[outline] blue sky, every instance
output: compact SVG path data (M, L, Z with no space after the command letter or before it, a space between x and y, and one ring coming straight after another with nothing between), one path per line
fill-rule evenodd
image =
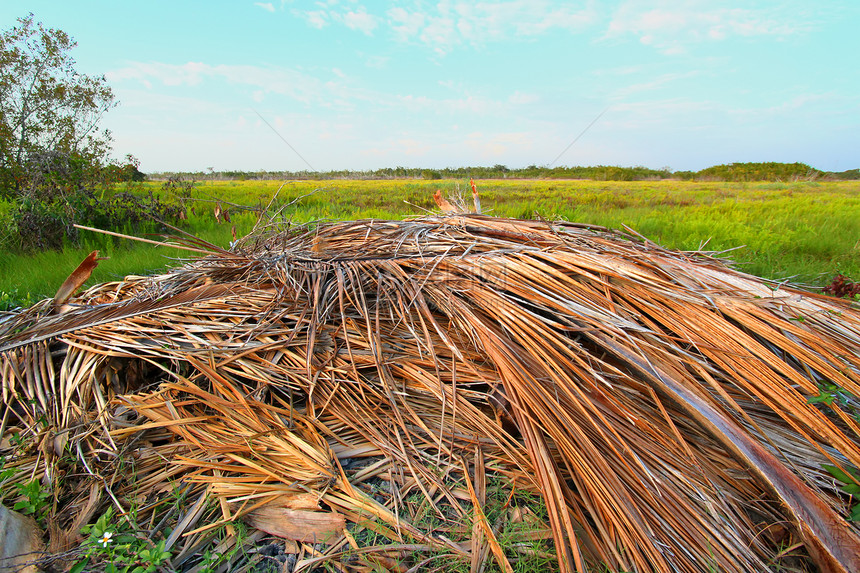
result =
M457 2L331 0L207 1L31 1L0 4L0 28L8 29L29 11L46 26L64 29L79 42L73 53L81 72L106 76L121 104L103 119L114 135L116 156L131 153L141 160L141 170L295 170L370 169L399 166L436 168L472 165L614 165L696 170L720 163L756 161L805 162L825 171L860 168L860 3L855 0L721 0L613 0ZM563 151L593 122L575 144Z

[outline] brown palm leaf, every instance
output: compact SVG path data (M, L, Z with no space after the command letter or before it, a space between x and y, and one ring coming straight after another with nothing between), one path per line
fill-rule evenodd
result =
M134 278L94 288L69 301L80 306L61 316L47 316L40 305L0 324L0 369L6 406L18 401L20 419L49 416L54 433L70 429L79 451L122 450L154 433L151 449L173 447L167 468L148 453L141 480L153 487L167 476L185 476L201 494L217 496L223 520L290 503L304 492L314 493L321 505L299 510L334 512L391 540L387 548L364 552L368 563L387 563L406 549L439 547L476 567L489 556L511 567L482 508L486 472L543 495L561 569L581 571L599 564L613 571L767 571L787 538L803 547L810 562L823 571L860 571L860 530L849 518L850 502L825 468L860 468L860 311L844 302L748 276L705 254L669 251L637 237L586 225L498 219L475 215L405 221L357 221L281 231L271 228L241 240L232 253L212 253L161 276ZM443 519L446 511L475 520L471 542L462 546L411 523L400 504L405 492L420 492ZM384 504L368 493L369 479L388 479L392 494ZM329 539L335 560L349 540L348 531L340 541ZM346 470L355 458L369 460L360 470ZM307 522L336 524L327 513Z

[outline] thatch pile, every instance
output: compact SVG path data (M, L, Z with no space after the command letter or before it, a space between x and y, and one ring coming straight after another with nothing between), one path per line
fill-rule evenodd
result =
M39 435L43 447L17 463L58 483L57 529L70 535L110 503L122 508L132 494L121 478L130 471L119 460L133 460L139 521L162 517L146 500L172 479L199 484L187 494L198 502L181 531L186 560L213 523L194 524L208 496L218 498L218 515L228 520L243 516L268 532L277 518L314 535L302 540L294 530L281 535L303 542L326 540L334 549L322 556L359 571L371 564L420 570L419 552L434 548L479 567L491 558L510 568L483 509L487 475L543 495L561 570L664 571L765 571L788 552L808 555L795 566L831 571L860 571L860 529L847 519L853 502L831 473L860 467L860 311L851 303L776 285L741 273L705 254L668 251L637 237L583 225L464 216L405 221L361 221L258 232L228 252L197 241L194 246L212 252L167 274L99 285L76 297L65 313L52 314L50 300L0 322L0 362L7 427L14 424ZM413 524L401 510L408 493L422 493L450 523L475 523L466 543ZM356 527L373 530L386 542L362 549L354 542ZM66 451L87 471L62 476ZM368 487L370 477L384 478L384 492Z

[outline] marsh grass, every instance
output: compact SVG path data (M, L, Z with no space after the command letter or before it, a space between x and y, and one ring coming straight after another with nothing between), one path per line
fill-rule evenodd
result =
M671 181L606 182L585 180L477 180L484 212L501 217L561 219L616 228L627 226L669 249L727 251L742 271L758 276L819 287L828 283L837 273L860 278L860 182L798 182L738 183ZM138 191L152 191L170 201L185 201L189 218L181 225L191 233L225 248L231 243L234 226L237 237L247 234L254 226L259 214L278 193L269 210L283 220L301 223L318 220L375 219L400 219L434 213L433 192L439 188L447 195L468 194L468 180L429 181L397 180L269 181L208 181L199 183L183 198L163 189L158 181L144 184ZM126 275L160 272L189 253L135 243L85 232L79 246L69 246L62 251L25 255L7 252L0 253L0 305L4 300L25 304L51 295L65 278L92 249L111 259L101 262L88 285L118 279ZM218 223L212 213L217 200L230 213L231 223Z

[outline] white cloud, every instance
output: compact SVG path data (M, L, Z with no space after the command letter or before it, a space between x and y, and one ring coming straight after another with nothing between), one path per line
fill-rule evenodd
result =
M611 94L613 99L626 99L633 95L645 92L653 91L679 81L697 77L702 74L696 70L687 72L676 72L661 74L646 82L637 83L626 86L615 91Z
M706 127L715 127L720 117L724 117L727 112L725 106L712 101L702 100L693 100L681 97L613 104L607 114L601 121L609 130L618 130L629 134L635 131L645 129L676 129L686 131L702 129Z
M520 92L521 91L516 91L508 97L508 102L514 105L529 105L540 101L540 97L536 94Z
M783 117L790 123L796 122L797 118L820 117L824 114L830 114L835 110L842 110L848 102L831 92L815 93L807 93L793 93L775 94L771 97L779 102L769 106L738 108L728 110L732 115L742 118L744 122L758 121L778 117Z
M317 10L303 10L293 9L292 13L306 20L309 25L317 29L322 29L333 23L340 23L352 30L358 31L370 37L379 24L379 17L369 13L363 6L358 6L354 9L339 9L337 2L317 2Z
M311 26L318 29L322 29L329 24L329 17L328 13L322 10L316 10L318 11L299 12L299 14L303 16Z
M173 87L196 86L208 80L221 81L251 88L250 97L259 102L267 94L277 94L287 96L305 103L316 101L325 89L325 81L309 74L292 69L276 67L245 65L213 65L196 62L190 62L183 64L172 64L157 62L133 62L126 67L109 72L105 75L112 83L127 80L137 81L151 88L154 82Z
M365 66L369 68L376 69L382 69L386 68L391 58L386 56L373 55L369 55L361 54Z
M283 96L309 106L352 112L360 105L369 105L370 109L383 110L387 113L404 113L431 114L435 116L465 114L474 117L501 117L510 111L511 107L532 103L537 96L516 92L504 99L496 99L473 93L452 84L446 86L455 92L454 97L433 97L405 92L395 93L356 85L352 77L338 68L321 69L311 73L296 69L271 66L237 65L215 65L193 62L174 64L155 62L134 62L125 67L108 73L108 79L113 83L136 82L154 90L156 84L178 88L202 88L206 90L220 82L237 86L249 100L258 103L271 101L268 96Z
M191 114L220 114L226 116L232 113L225 105L200 98L176 95L140 90L132 88L124 88L118 87L116 90L123 103L118 109L131 114L150 119L164 117L169 114L174 114L178 111L184 116ZM107 114L105 119L110 120L114 114Z
M275 13L275 8L271 2L267 3L257 2L255 2L254 5L262 9L271 13Z
M378 21L376 17L367 13L363 7L357 11L353 11L347 12L341 16L341 18L344 24L351 29L360 31L367 35L372 35L373 31L378 26Z
M127 67L107 72L106 77L109 81L114 82L126 80L138 80L148 87L152 85L149 79L155 79L166 85L173 86L200 84L201 78L201 72L205 73L208 66L202 63L192 62L180 65L173 65L154 62L134 62Z
M456 47L464 44L477 45L520 38L536 37L553 29L578 32L596 21L597 13L592 7L592 0L572 6L557 7L547 0L510 0L499 2L471 2L442 0L432 5L416 0L396 4L377 16L361 5L343 9L338 3L318 4L318 9L310 11L295 11L314 27L321 28L336 21L354 30L371 35L380 27L390 32L397 41L426 46L441 55L449 53Z
M517 154L526 154L532 149L534 141L534 134L525 132L491 133L474 132L468 134L465 139L464 145L484 161L496 161L506 154L513 152Z
M637 37L642 44L651 46L665 53L682 53L689 44L706 41L719 41L731 37L744 37L767 36L782 38L806 31L812 27L790 5L776 4L769 8L735 8L721 7L712 2L701 0L625 0L613 13L606 32L606 38L618 38L628 36Z
M419 32L424 26L425 19L424 15L418 12L410 12L400 6L389 10L387 14L388 18L388 23L392 30L398 40L406 42L413 38L418 36Z
M462 17L471 21L476 31L494 39L502 40L510 34L521 37L532 37L541 35L553 29L575 32L580 32L597 20L597 10L592 6L593 2L577 3L581 5L555 7L552 2L521 0L515 0L506 2L494 3L483 2L474 5L474 9L467 12L461 12ZM462 2L461 6L472 6Z
M457 98L436 98L407 94L395 96L394 101L387 101L388 105L408 111L426 114L440 115L465 113L471 116L503 116L507 111L507 105L503 102L479 96L467 95Z
M610 76L623 76L638 75L644 73L649 73L653 68L653 66L649 64L644 65L622 66L603 68L603 67L591 70L590 74L597 77Z
M503 2L441 2L433 9L416 2L410 9L400 7L389 10L387 14L392 28L399 39L413 43L421 43L441 54L447 53L460 44L481 45L492 42L535 37L552 30L580 32L596 21L596 12L589 3L579 6L552 7L551 3L540 0L511 0Z
M471 161L488 164L517 162L516 157L535 155L535 142L545 139L532 132L498 132L491 130L475 129L461 135L453 133L459 130L456 124L428 133L422 133L420 139L409 133L397 133L374 139L374 144L362 146L358 155L366 160L383 161L390 165L412 165L426 167L439 167L450 166L451 157L458 158L469 157Z
M418 40L440 54L444 54L450 52L452 47L458 43L459 37L455 32L456 28L453 20L443 17L429 19L427 25L418 33Z
M401 139L397 141L397 146L401 152L408 156L422 156L431 150L431 146L425 141L410 138L408 139Z

